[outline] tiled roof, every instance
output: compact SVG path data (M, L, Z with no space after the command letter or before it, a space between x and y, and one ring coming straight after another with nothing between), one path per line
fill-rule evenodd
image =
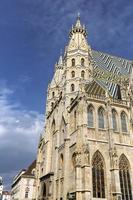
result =
M114 74L114 77L115 75L117 80L117 77L121 76L129 78L129 75L131 71L133 61L128 60L118 57L113 56L106 53L104 53L92 50L92 55L94 66L93 66L95 71L99 70L99 71L107 73ZM109 77L104 80L97 80L97 81L100 85L108 90L110 95L114 98L118 98L119 88L118 84L113 82L109 81Z
M28 167L26 171L23 175L31 175L29 176L34 175L32 172L32 170L36 168L36 161L35 159L29 167Z

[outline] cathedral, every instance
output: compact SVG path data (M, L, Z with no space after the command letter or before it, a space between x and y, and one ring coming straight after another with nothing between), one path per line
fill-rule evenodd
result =
M44 132L39 141L37 157L36 178L36 200L101 200L133 200L133 62L123 58L110 55L109 54L93 50L88 42L87 38L88 34L85 26L81 24L80 16L78 16L75 24L71 29L69 36L69 40L63 54L55 65L55 71L52 80L48 86L46 107Z

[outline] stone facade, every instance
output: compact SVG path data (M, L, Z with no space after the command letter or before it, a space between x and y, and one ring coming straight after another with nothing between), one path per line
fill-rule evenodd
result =
M92 50L87 41L87 32L85 27L81 25L79 16L75 24L70 32L70 39L63 56L60 56L59 61L55 66L55 72L52 80L48 87L47 98L45 128L44 133L40 139L38 148L37 165L36 199L41 200L58 200L65 199L88 200L106 199L107 200L131 200L133 196L133 106L133 81L132 62L128 60L120 58Z

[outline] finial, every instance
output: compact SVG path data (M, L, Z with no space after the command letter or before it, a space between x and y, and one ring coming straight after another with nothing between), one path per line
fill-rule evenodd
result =
M60 55L58 63L58 65L62 65L63 63L63 59L62 55L63 53L61 48L60 53Z
M78 14L77 18L80 19L80 12L78 12Z

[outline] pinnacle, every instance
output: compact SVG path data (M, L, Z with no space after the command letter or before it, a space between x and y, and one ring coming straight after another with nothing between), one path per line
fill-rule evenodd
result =
M87 36L87 31L84 24L82 27L80 19L80 13L78 13L76 23L74 26L72 24L72 28L69 34L70 37L72 37L72 35L78 32L82 33L86 38Z
M75 26L77 28L83 27L81 26L80 17L80 13L78 13L77 20Z
M63 60L62 55L60 55L58 63L58 65L62 65L63 64Z

